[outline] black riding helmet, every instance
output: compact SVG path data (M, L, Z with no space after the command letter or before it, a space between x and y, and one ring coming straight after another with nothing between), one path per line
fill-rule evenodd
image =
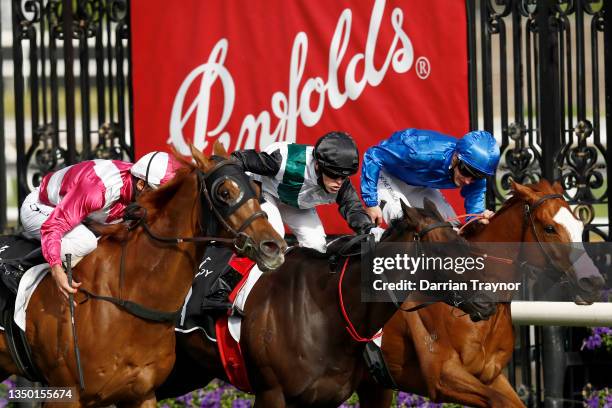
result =
M332 177L347 177L357 173L359 166L359 153L356 144L350 135L344 132L330 132L321 137L315 145L314 152L314 157L318 164L321 171Z

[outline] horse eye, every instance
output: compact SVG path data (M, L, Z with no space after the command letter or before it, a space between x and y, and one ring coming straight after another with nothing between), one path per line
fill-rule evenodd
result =
M551 225L547 225L544 227L544 231L548 234L555 234L556 232L555 227Z
M216 193L217 197L222 201L225 203L229 203L230 199L230 192L227 188L223 188L223 186L221 186L217 189Z
M227 181L220 185L216 190L216 195L218 199L229 206L235 205L237 203L243 198L244 192L240 189L235 193L237 194L232 194L232 190L230 189L231 183L228 186Z

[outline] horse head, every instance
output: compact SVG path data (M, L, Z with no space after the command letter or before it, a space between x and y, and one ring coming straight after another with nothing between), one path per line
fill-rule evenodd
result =
M401 202L403 213L402 218L393 221L391 226L383 236L381 240L385 242L404 242L412 246L414 242L445 243L444 247L436 246L442 253L438 256L465 257L472 256L469 244L464 238L460 236L450 223L445 221L433 202L425 197L424 202L424 208L416 208L407 206L403 201ZM468 314L473 321L487 320L496 310L495 304L489 299L484 298L470 297L469 292L451 291L444 291L445 295L444 302L459 309ZM436 279L441 282L445 282L449 280L458 281L468 280L468 274L460 275L451 270L442 269L436 271Z
M522 203L522 237L521 241L538 243L533 252L538 252L537 265L543 270L551 280L558 281L564 278L569 282L574 291L577 302L592 302L600 299L600 291L606 282L582 246L583 223L575 217L563 195L564 191L560 183L556 182L552 185L545 179L534 185L523 185L513 182L512 186L513 196L503 208L516 203Z
M209 234L217 233L224 237L228 236L234 238L234 245L236 252L240 255L246 256L254 260L262 270L270 270L277 269L284 261L284 253L287 247L286 243L267 221L267 217L260 207L260 191L246 175L238 163L231 159L221 143L215 142L214 151L215 156L208 158L192 146L192 155L196 164L200 186L200 200L204 208L210 210L206 219L206 227Z

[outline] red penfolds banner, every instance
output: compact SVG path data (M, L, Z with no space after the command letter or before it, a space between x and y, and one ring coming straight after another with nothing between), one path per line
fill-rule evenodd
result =
M134 104L133 112L136 158L153 149L168 150L168 143L187 156L191 143L207 152L218 139L230 150L249 148L261 149L276 140L312 144L322 135L335 129L349 132L356 140L361 152L397 130L410 127L433 129L461 137L468 129L467 31L464 0L356 0L352 1L292 0L183 0L175 3L159 0L131 0L132 51ZM334 233L349 231L336 210L331 206L320 210L327 232ZM449 194L452 204L459 204L457 193ZM359 178L354 177L354 184L359 190ZM454 205L460 213L463 205Z

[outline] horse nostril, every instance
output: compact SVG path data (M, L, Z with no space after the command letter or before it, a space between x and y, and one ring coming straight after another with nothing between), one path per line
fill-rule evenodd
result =
M605 280L601 277L597 276L595 277L591 277L587 278L579 279L578 283L580 288L588 292L593 292L601 290L605 285Z
M279 245L274 241L270 240L265 240L267 241L262 241L260 244L260 248L262 252L266 255L271 257L275 257L279 255L281 253L281 249Z

